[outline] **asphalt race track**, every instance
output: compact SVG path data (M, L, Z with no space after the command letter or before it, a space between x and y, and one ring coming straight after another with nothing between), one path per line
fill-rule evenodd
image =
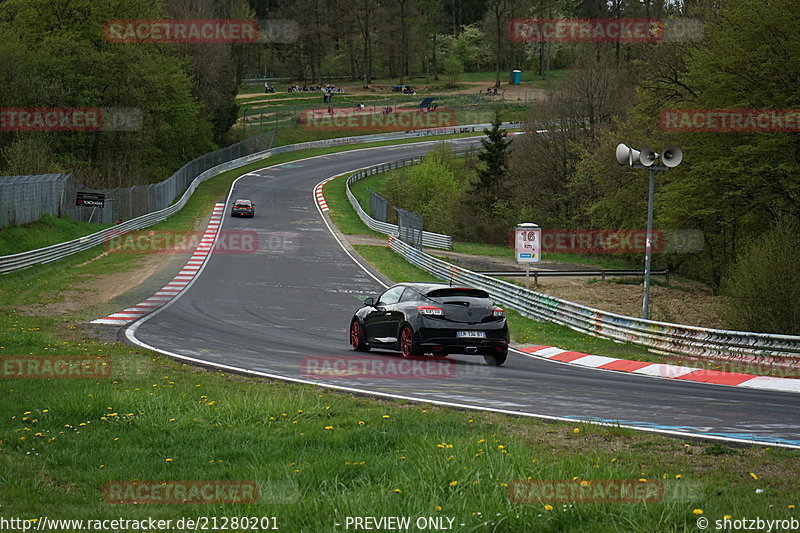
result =
M800 394L740 389L733 387L685 382L582 368L512 353L504 367L488 367L480 357L452 356L440 362L428 361L427 379L389 379L381 377L317 377L307 371L321 360L313 357L364 357L386 364L403 362L395 353L354 354L348 343L349 319L365 297L380 294L383 286L352 259L330 231L315 202L312 188L323 179L349 170L417 155L430 148L431 144L414 144L345 152L265 168L238 180L231 198L249 198L255 203L256 217L231 219L226 206L222 232L241 230L257 233L259 246L253 253L213 253L199 275L179 298L126 329L128 339L173 356L276 376L387 395L461 406L548 417L614 423L652 431L800 447ZM475 141L458 140L459 145Z

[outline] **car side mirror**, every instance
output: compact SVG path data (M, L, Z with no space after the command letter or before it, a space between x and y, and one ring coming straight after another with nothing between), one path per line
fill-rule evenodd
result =
M369 297L364 300L364 305L372 307L374 306L374 298L370 297Z

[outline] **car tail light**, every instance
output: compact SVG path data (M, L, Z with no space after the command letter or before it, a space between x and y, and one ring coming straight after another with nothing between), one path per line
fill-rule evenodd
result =
M417 307L419 313L426 316L444 316L444 311L440 308L435 306L427 305Z
M492 316L495 318L504 318L505 316L505 311L501 308L498 307L494 307L492 311Z

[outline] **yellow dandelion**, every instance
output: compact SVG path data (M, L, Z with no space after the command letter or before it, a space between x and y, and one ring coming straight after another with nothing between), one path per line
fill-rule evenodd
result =
M577 434L580 433L580 428L577 427L573 429L573 433Z
M363 421L358 421L358 425L363 426L365 425L365 422Z
M335 428L332 426L327 426L323 429L328 430L332 430Z
M675 477L675 479L681 479L682 477L682 475L680 474L676 474Z
M457 485L458 483L458 481L451 481L449 484L449 486L453 487Z
M173 459L171 458L166 458L165 461L169 463L169 462L173 462Z
M547 504L544 506L544 510L547 511L551 511L553 510L553 506L549 504Z
M396 493L401 493L402 491L401 489L397 488L393 490Z
M385 419L389 419L390 417L390 415L383 415L382 418Z
M786 507L791 510L795 509L795 505L794 504L790 504Z
M442 507L438 505L437 505L434 507L435 511L442 511Z
M586 480L582 480L580 484L581 486L585 487L590 485L590 482Z
M730 520L732 517L732 515L724 515L724 519Z
M703 514L703 510L698 508L693 510L693 514L697 515L701 515Z
M755 473L751 472L749 474L752 479L757 480L759 479L757 475Z

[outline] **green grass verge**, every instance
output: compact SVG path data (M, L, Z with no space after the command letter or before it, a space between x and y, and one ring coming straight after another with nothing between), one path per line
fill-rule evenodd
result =
M604 532L612 529L635 532L695 530L698 509L712 521L727 515L782 519L792 516L797 500L795 469L800 453L770 448L733 449L717 444L691 444L623 429L571 423L548 424L537 420L354 397L309 386L272 382L195 369L128 345L100 343L66 317L39 317L0 312L0 356L72 356L109 358L110 375L94 379L0 380L0 517L30 520L45 515L52 519L178 519L184 516L234 517L275 517L282 531L332 531L349 516L403 516L453 519L456 531ZM260 498L253 504L109 504L103 496L106 483L135 480L166 481L186 480L258 482L262 488ZM516 480L599 483L609 479L640 484L665 483L667 498L651 503L565 503L549 499L524 504L509 497L509 485ZM0 278L2 303L13 303L17 297L58 291L55 278L72 268L61 263ZM77 269L89 279L103 261L120 261L121 255L111 254ZM208 181L207 198L225 191L224 178ZM387 260L388 268L399 268L391 251L374 246ZM192 224L190 210L184 218L167 220L177 228ZM27 285L11 295L5 291L16 284ZM413 272L396 270L394 276L418 276ZM207 215L207 202L194 213Z
M66 218L60 218L46 213L39 221L21 226L8 226L0 229L0 256L13 254L48 246L73 239L99 231L111 225L105 225L81 222Z
M727 514L785 518L796 499L794 469L799 453L758 449L734 450L717 444L689 446L680 441L617 429L574 424L550 424L534 420L353 397L302 385L269 382L191 368L122 344L101 344L80 338L75 330L46 320L33 322L27 319L2 323L2 354L32 351L60 356L107 357L111 374L105 379L0 380L0 462L0 501L3 517L77 519L178 519L183 516L275 516L282 531L331 531L348 516L429 516L454 518L457 530L511 532L526 530L606 532L612 524L625 531L672 531L693 528L696 508L711 519ZM259 483L260 497L251 504L109 504L104 497L104 485L135 480L162 481L193 480ZM676 502L567 504L548 498L532 503L515 502L508 496L511 482L530 479L562 482L616 480L664 485ZM13 334L16 347L9 351L9 336Z

